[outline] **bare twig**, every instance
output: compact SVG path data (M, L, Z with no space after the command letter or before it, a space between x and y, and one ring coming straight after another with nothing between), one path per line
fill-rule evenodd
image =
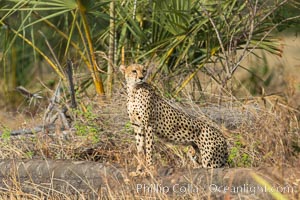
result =
M21 93L24 97L30 100L29 105L30 105L33 100L34 103L35 105L36 100L43 98L43 97L39 95L39 92L35 93L33 93L29 91L25 88L23 86L20 86L16 87L16 90Z
M61 81L59 81L59 82L54 93L46 110L44 117L44 124L52 123L53 122L51 118L51 113L52 113L54 108L56 104L60 102L61 94L60 95L61 85Z
M215 31L220 45L222 52L225 57L226 64L225 65L227 79L230 75L229 70L229 61L227 53L225 50L221 37L221 33L218 30L213 20L210 16L208 12L204 9L204 11L209 19L209 20L211 23L214 29L214 31Z
M254 7L252 11L251 13L250 11L251 16L250 21L250 28L248 34L248 38L244 47L241 55L238 62L234 64L234 65L231 70L231 76L232 76L238 67L241 61L244 59L246 51L247 51L250 44L250 40L251 41L254 29L254 18L257 12L257 8L258 0L256 0L255 6Z
M300 18L300 15L296 16L293 17L287 18L278 23L269 29L265 34L260 40L260 41L255 44L251 49L247 49L247 53L246 53L242 56L240 58L238 62L236 62L234 68L233 66L234 72L238 66L239 67L241 62L249 55L255 50L256 50L260 43L263 42L266 37L275 29L280 25L283 23L287 22L288 21Z
M76 108L77 106L75 94L73 79L73 64L71 60L69 58L67 61L67 73L69 84L69 88L71 99L71 106L69 107L73 108Z
M61 66L59 61L58 61L57 57L54 52L53 49L48 41L47 37L45 36L43 32L39 30L38 32L43 36L41 37L44 37L46 44L49 49L52 56L55 61L56 65L58 66L61 73L63 73L63 71L62 66ZM65 75L64 76L65 78Z

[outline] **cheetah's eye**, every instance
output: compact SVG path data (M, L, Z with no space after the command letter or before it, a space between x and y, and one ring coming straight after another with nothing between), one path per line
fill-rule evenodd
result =
M148 71L144 69L143 68L143 73L146 73Z
M137 73L137 71L136 70L132 70L132 73Z

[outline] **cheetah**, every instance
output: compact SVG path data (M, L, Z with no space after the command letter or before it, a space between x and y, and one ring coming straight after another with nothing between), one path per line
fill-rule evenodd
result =
M203 118L197 118L189 115L173 107L157 93L155 88L144 80L147 72L144 66L139 64L134 64L127 66L121 65L120 69L125 78L127 89L127 111L135 133L137 150L139 160L139 164L136 171L131 174L133 176L137 176L143 173L143 165L140 161L144 159L142 157L146 152L146 166L153 170L154 170L152 156L154 135L155 135L168 141L185 144L190 147L188 154L195 166L206 168L216 168L223 167L226 163L228 154L227 151L227 143L225 138L216 125Z

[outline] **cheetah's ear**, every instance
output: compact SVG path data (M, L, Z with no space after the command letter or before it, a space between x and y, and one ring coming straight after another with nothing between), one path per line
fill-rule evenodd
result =
M119 70L123 73L121 74L125 74L126 66L122 64L121 66L120 64Z

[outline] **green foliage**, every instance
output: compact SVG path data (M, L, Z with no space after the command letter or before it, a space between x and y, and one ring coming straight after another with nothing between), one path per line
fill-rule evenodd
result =
M135 4L131 1L127 1L123 7L117 7L118 19L117 31L120 35L119 46L125 46L126 52L126 58L135 58L131 60L142 62L151 58L155 58L156 63L158 63L151 78L159 76L158 81L162 77L179 75L185 77L181 83L176 83L175 86L181 85L175 92L176 94L185 87L187 83L195 77L197 71L202 70L212 77L218 83L224 85L234 74L237 69L240 68L240 61L253 52L252 49L262 49L276 55L281 55L281 50L278 41L270 34L276 25L272 19L271 14L285 4L277 1L270 4L259 1L255 2L251 1L207 1L203 0L199 1L187 0L169 0L165 1L139 1ZM207 73L211 71L206 63L220 63L213 66L219 68L217 73ZM235 57L236 51L242 51L241 57ZM174 85L168 90L174 93ZM170 78L165 84L169 87Z
M32 151L28 151L25 153L28 158L31 159L32 159L35 153Z
M127 121L124 126L123 130L122 131L123 133L127 133L134 134L133 126L132 125L130 121Z
M11 130L6 127L3 127L2 131L0 132L2 132L1 137L4 141L6 141L10 140L11 136L10 132L11 134Z
M3 90L8 97L8 102L15 98L13 92L11 97L9 96L10 92L20 85L24 86L36 80L32 79L33 75L43 76L44 73L49 73L51 69L45 66L50 66L56 74L57 78L65 79L63 66L67 59L82 60L82 64L83 68L87 67L90 72L94 75L95 68L95 56L91 52L94 48L90 45L94 39L93 44L97 47L100 43L95 36L105 30L108 25L108 15L104 11L108 2L83 1L85 3L80 5L81 1L69 0L51 0L47 1L43 0L38 1L18 0L7 0L0 9L0 13L1 17L0 22L0 73L5 84ZM93 80L97 89L97 92L101 92L101 79L97 76L93 76ZM87 21L91 16L92 22Z
M278 31L281 32L287 30L285 29L290 29L295 30L299 33L300 29L298 25L300 22L300 18L295 16L296 12L298 15L299 13L300 6L299 1L288 1L288 2L285 6L281 6L278 10L274 12L272 17L275 23L280 24L277 28ZM287 20L287 19L291 19L292 20Z
M252 160L248 153L244 152L244 148L242 144L242 140L241 136L238 135L235 139L234 145L230 150L228 158L228 162L230 166L239 167L250 167L252 162Z
M151 79L165 77L168 89L171 94L180 92L192 78L197 78L196 73L200 70L210 76L219 84L226 85L240 65L240 61L257 48L265 50L276 55L281 55L281 50L276 39L269 34L277 28L281 30L295 22L299 5L293 2L276 0L271 2L226 0L222 1L167 0L163 1L131 0L127 1L115 1L115 17L114 60L109 62L116 64L120 62L121 50L125 47L125 62L148 62L152 60L158 64L154 69ZM0 75L5 85L3 89L9 98L9 92L14 90L16 86L29 84L32 80L32 75L41 76L52 71L57 78L65 79L64 66L68 57L77 61L80 71L89 72L97 92L103 94L102 78L107 78L105 72L100 76L96 73L97 69L94 51L108 52L110 33L109 29L110 19L109 1L41 0L37 1L19 0L8 0L1 3L0 13L1 17L0 24ZM209 63L219 63L216 70L210 69ZM180 82L169 80L178 75L183 77ZM102 71L107 71L107 63L99 67ZM242 51L242 57L235 57L236 51ZM15 98L12 94L7 102L13 102ZM108 56L104 55L105 61Z
M76 114L78 118L75 122L75 124L74 126L76 130L76 135L81 136L91 141L93 142L91 143L97 143L101 140L100 139L99 135L102 130L96 122L97 122L97 117L92 111L92 106L87 106L86 111L79 110L75 110L75 114Z

